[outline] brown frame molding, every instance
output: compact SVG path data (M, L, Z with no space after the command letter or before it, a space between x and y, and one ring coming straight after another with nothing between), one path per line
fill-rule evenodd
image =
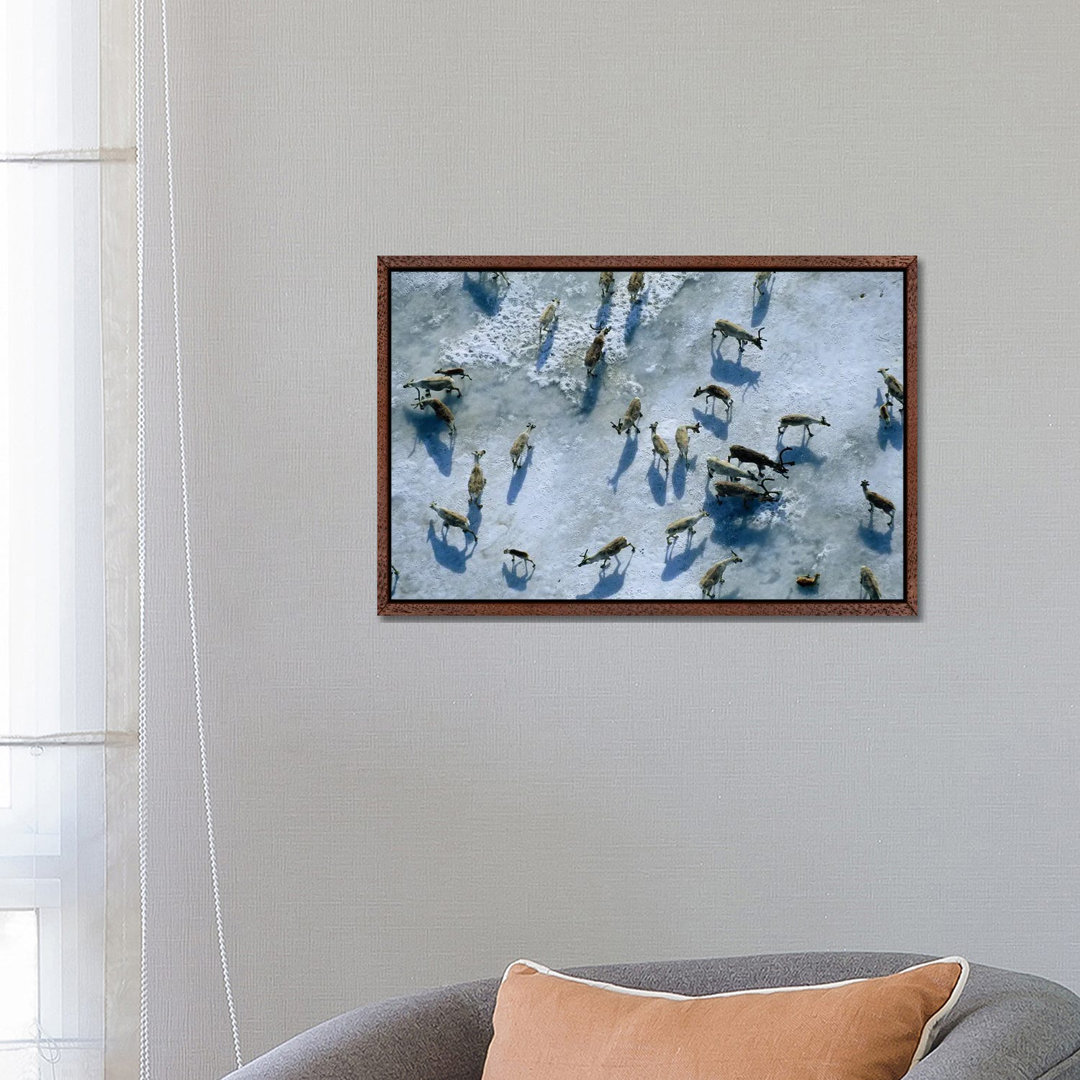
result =
M461 616L749 616L917 616L917 459L918 455L917 304L917 256L379 256L377 269L377 613L382 615ZM741 600L704 602L700 600L446 600L432 601L394 600L391 594L390 555L390 274L395 270L465 271L478 269L521 270L763 270L900 270L904 275L904 556L904 601L845 600Z

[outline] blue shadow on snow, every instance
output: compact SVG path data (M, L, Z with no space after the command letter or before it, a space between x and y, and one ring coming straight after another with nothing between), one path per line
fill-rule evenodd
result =
M685 492L687 470L693 468L696 461L696 454L688 460L679 455L671 471L671 483L673 493L676 499L681 499Z
M727 439L730 421L726 416L722 419L718 413L705 411L693 406L692 411L696 422L701 423L702 427L718 438L723 440Z
M904 426L902 415L894 404L891 423L887 424L879 418L878 437L879 448L883 450L890 447L901 451L904 441ZM879 388L877 393L876 404L879 410L884 401L884 397Z
M485 315L494 316L498 312L501 302L501 295L498 277L484 276L482 271L473 277L466 271L463 275L462 288L468 293L476 305Z
M449 430L434 414L427 411L415 411L413 406L407 406L405 416L413 426L415 439L422 444L436 466L443 475L449 476L452 469L452 462L454 437L448 435L448 441L444 443L442 435Z
M508 587L517 591L525 591L529 581L535 569L531 564L525 564L528 570L524 573L520 572L521 562L516 563L514 569L510 569L509 563L504 559L501 569L504 580Z
M432 547L434 557L439 564L449 570L456 573L464 573L467 561L475 550L476 545L474 540L471 552L469 548L470 538L463 534L465 545L462 549L447 542L446 535L448 528L444 526L442 537L437 533L434 522L429 522L428 539Z
M751 329L755 329L763 324L769 305L775 276L769 280L769 281L764 291L757 293L751 318Z
M886 531L873 528L868 520L859 525L858 532L859 538L867 547L881 554L889 554L892 550L892 542L894 530L891 525Z
M816 469L822 465L825 458L811 449L807 443L795 447L783 445L782 437L778 436L777 441L777 460L779 460L779 453L782 449L785 453L784 462L785 466L798 465L811 465Z
M519 495L531 462L533 451L530 445L520 467L513 470L513 472L507 493L507 504L509 505L514 503Z
M540 341L538 345L536 364L536 370L540 370L543 367L547 360L553 345L554 333L554 322Z
M627 567L622 567L618 567L614 570L602 571L593 589L586 593L578 594L576 598L580 600L599 599L606 599L617 593L623 586Z
M741 548L753 545L763 545L768 543L772 534L767 524L759 524L755 528L752 523L766 520L760 515L775 504L753 504L744 509L741 499L726 498L720 502L713 495L709 500L711 519L713 523L712 538L726 553L731 550L741 553Z
M671 580L688 570L703 552L708 539L707 535L702 537L700 543L692 547L687 544L682 551L674 555L669 554L678 545L670 545L665 557L665 563L661 578L665 581Z
M638 447L638 438L637 433L631 433L625 440L621 455L614 474L607 481L614 491L617 492L619 479L635 459Z
M667 474L661 474L657 464L657 459L655 455L649 468L647 476L648 483L654 500L658 505L662 506L666 503L667 487Z
M731 591L725 593L726 584L717 587L712 598L705 596L700 597L706 601L712 600L715 601L729 601L736 600L740 597L740 592L737 586L731 589Z
M742 349L737 353L737 361L732 361L723 356L721 344L710 344L712 364L711 375L715 381L736 386L747 386L757 384L761 374L759 370L742 365Z
M591 414L596 405L603 377L605 362L602 358L595 370L596 374L591 376L586 374L586 385L578 411L585 416Z

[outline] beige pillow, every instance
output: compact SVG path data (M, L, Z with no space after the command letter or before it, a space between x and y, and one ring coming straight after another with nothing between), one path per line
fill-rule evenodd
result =
M954 1006L969 975L965 959L953 957L919 965L889 976L815 986L742 991L695 998L623 988L564 975L525 960L508 967L498 993L494 1015L494 1033L482 1080L897 1080L928 1052L934 1029Z

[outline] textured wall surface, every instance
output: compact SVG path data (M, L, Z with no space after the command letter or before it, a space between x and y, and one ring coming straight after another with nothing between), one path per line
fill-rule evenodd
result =
M173 112L195 582L222 889L241 1033L247 1057L342 1009L414 988L496 973L521 954L551 965L811 948L864 948L954 953L1080 985L1080 807L1077 799L1078 575L1075 305L1078 283L1077 5L956 2L570 2L373 3L191 0L171 11ZM381 253L917 254L920 259L920 619L915 621L379 621L375 615L375 257ZM231 1065L211 913L186 644L160 167L151 164L154 358L150 405L153 769L154 1038L158 1075L211 1078Z

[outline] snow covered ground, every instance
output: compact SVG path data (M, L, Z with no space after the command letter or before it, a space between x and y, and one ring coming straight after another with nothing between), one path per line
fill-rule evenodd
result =
M743 561L728 568L716 599L860 599L860 566L872 568L885 599L903 598L903 424L898 405L890 427L878 415L886 395L881 366L903 381L903 274L899 271L778 271L764 296L755 295L752 272L646 272L640 303L632 305L626 287L629 272L618 272L613 298L602 306L597 271L509 272L509 285L470 272L394 271L391 276L391 560L399 573L393 599L695 599L703 596L698 580L713 563L735 551ZM787 445L788 476L774 476L778 501L744 508L740 499L715 500L705 458L724 457L732 443L775 457ZM463 395L439 393L456 418L456 436L402 384L456 365L472 377L456 378ZM763 333L763 349L709 336L718 317ZM797 426L778 439L778 419L788 412L824 416L831 426L814 428L811 440ZM580 560L621 535L632 543L604 570ZM597 377L588 377L583 356L601 325L611 325ZM641 435L618 434L612 427L635 396L642 399ZM486 482L481 509L468 505L468 480L478 448ZM665 526L704 508L711 515L668 547ZM895 526L878 510L870 517L861 479L896 505ZM478 541L454 528L445 531L431 502L468 517ZM509 447L530 421L536 425L521 469L512 468ZM719 401L713 409L694 389L715 382L732 394L731 417ZM555 329L541 339L537 319L553 297L561 300ZM653 455L650 422L671 449L669 472ZM678 460L675 428L693 423L688 461ZM506 547L528 550L536 568L502 554ZM821 575L810 591L795 584L797 575Z

